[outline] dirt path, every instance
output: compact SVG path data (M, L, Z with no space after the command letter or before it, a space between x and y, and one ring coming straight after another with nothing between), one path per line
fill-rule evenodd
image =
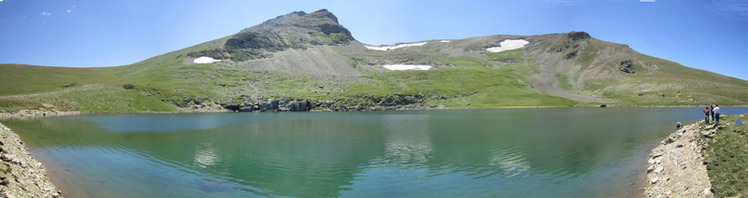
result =
M700 134L700 123L697 122L682 128L663 140L659 146L653 149L648 161L649 165L647 172L647 185L645 188L645 197L713 197L711 190L711 183L707 173L706 167L703 163L703 157L701 153L702 146L699 142Z

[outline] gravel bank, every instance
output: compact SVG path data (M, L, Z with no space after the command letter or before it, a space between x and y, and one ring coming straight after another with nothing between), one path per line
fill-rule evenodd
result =
M45 167L33 157L17 134L0 123L0 158L2 162L0 164L0 197L40 197L44 198L51 197L62 197L57 189L48 176Z
M703 163L702 146L699 142L700 136L700 123L697 122L679 129L663 140L659 146L653 149L648 160L649 166L647 170L647 185L645 188L645 197L713 197L711 190L711 183L707 173L706 167Z
M11 119L29 119L45 117L57 116L78 115L82 113L78 111L63 111L41 110L19 110L21 111L10 113L0 113L0 120Z

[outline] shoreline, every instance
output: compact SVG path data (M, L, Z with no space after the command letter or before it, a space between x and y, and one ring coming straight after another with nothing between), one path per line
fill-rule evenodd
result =
M646 172L646 180L645 187L643 192L645 197L713 197L711 180L708 175L702 151L703 146L701 142L700 132L704 123L702 121L687 125L677 130L662 140L658 146L652 150L649 156ZM713 127L713 125L706 125L706 127Z
M155 114L199 113L237 112L305 112L303 111L235 111L228 109L205 108L207 109L196 109L169 111L61 111L41 109L32 110L24 109L13 113L5 112L0 113L0 120L13 119L31 119L47 117L53 117L79 115L108 114L142 114L146 113ZM430 108L416 107L418 108L410 107L379 109L375 108L369 109L364 108L360 109L350 109L344 111L392 111L415 110L449 110L472 109L541 109L564 108L699 108L703 106L697 105L624 105L620 106L609 106L605 107L591 106L506 106L475 108L456 108L438 107ZM724 105L721 107L748 107L748 105ZM327 109L328 110L308 110L308 112L320 112L335 111Z
M5 197L50 197L55 198L62 197L61 193L51 180L44 165L35 159L17 134L7 127L0 123L0 147L2 151L0 158L2 161L0 164L0 196Z

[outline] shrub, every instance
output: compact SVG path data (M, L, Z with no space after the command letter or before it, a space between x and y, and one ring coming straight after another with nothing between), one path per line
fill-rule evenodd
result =
M135 87L135 85L131 84L127 83L129 84L124 84L123 87L125 89L134 89Z

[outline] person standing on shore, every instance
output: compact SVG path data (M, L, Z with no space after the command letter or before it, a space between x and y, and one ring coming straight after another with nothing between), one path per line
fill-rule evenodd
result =
M709 116L710 112L708 105L703 111L703 112L705 115L705 124L709 124L710 114Z
M713 110L712 112L714 113L715 124L718 124L719 123L719 119L720 113L719 114L720 109L719 105L716 105L716 106Z
M713 122L714 120L714 113L713 108L714 110L714 105L710 105L711 119Z

